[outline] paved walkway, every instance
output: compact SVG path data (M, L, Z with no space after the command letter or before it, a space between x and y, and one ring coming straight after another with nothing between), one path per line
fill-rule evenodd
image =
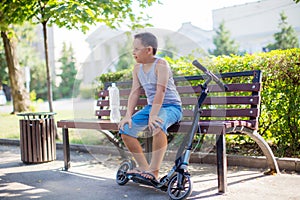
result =
M63 161L62 150L57 150L57 160L48 163L27 165L22 163L20 159L20 151L18 146L12 146L0 145L0 199L11 199L15 200L24 199L49 199L75 200L79 199L90 200L118 200L122 199L139 200L159 200L168 199L168 195L158 190L129 182L124 186L120 186L115 183L115 175L118 165L121 161L118 157L114 157L107 155L98 155L76 152L71 152L72 166L68 172L62 171ZM193 192L188 199L204 199L219 200L238 199L257 200L261 199L266 200L293 200L300 199L300 175L294 174L284 174L273 176L264 176L261 169L253 169L237 167L229 167L228 172L228 192L222 196L217 193L217 185L216 166L204 164L192 164L189 168L192 175L193 185ZM163 167L163 172L167 171L173 163L169 162L164 162Z

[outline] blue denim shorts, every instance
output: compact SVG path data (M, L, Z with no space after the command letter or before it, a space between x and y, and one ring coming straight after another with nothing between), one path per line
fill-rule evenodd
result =
M137 138L139 133L146 129L148 126L149 115L151 111L152 105L147 105L141 110L135 113L132 117L132 126L130 129L127 123L124 126L124 130L119 130L119 134L124 134ZM182 111L181 106L177 105L163 104L159 112L158 117L164 121L160 124L160 128L167 134L167 129L172 125L181 120L182 116Z

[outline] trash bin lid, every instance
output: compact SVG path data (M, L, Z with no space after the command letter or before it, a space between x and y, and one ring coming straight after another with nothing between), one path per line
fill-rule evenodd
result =
M17 116L23 116L24 118L26 117L31 118L29 117L36 118L40 118L38 119L45 118L49 118L57 113L53 112L29 112L27 113L18 113Z

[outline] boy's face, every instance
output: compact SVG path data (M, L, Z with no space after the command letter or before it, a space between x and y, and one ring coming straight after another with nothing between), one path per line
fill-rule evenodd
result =
M151 56L152 56L152 47L148 46L149 47L145 47L142 43L141 40L137 38L138 39L134 39L133 44L133 56L137 63L144 63L147 59L148 58Z

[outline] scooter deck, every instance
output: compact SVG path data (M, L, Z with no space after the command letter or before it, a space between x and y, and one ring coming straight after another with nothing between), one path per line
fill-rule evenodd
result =
M128 175L127 177L134 182L139 183L145 185L154 186L152 187L157 187L159 184L159 182L155 180L151 180L144 177L138 174L134 174L136 175Z
M159 189L163 191L167 191L167 186L161 185L161 183L159 181L155 180L148 179L138 174L134 174L136 175L127 175L127 177L128 179L134 181L132 182L138 183L144 185L152 186L153 187Z

